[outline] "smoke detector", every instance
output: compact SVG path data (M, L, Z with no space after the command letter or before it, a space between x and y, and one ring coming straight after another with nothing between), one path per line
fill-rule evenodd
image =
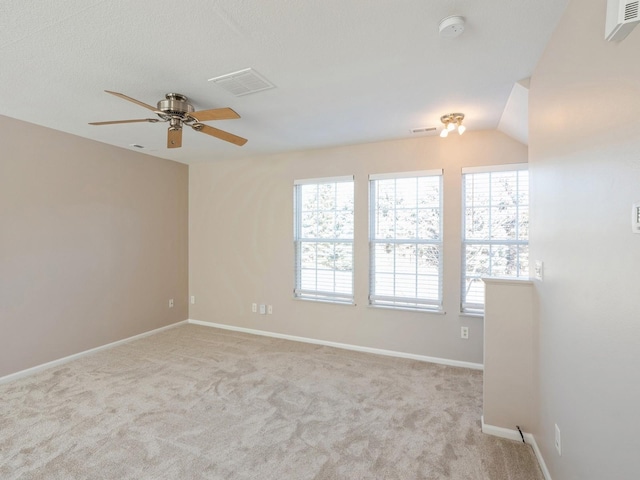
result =
M441 37L446 38L453 38L457 37L463 33L465 28L465 21L463 16L449 16L441 20L439 27L439 32Z

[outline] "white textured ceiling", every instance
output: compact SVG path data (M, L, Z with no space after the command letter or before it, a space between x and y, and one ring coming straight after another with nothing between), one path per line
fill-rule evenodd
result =
M145 145L145 153L188 163L225 158L410 137L410 128L440 125L439 116L454 111L465 112L468 130L496 129L515 82L529 76L569 0L131 0L0 0L0 114L126 148L131 144ZM115 90L154 106L168 91L187 95L197 110L229 106L243 118L207 123L250 139L242 148L185 128L182 149L166 149L166 123L89 126L90 121L148 118L148 110L102 92ZM237 98L206 79L250 67L255 69L277 88ZM455 40L438 37L438 21L451 14L462 14L467 20L465 33Z

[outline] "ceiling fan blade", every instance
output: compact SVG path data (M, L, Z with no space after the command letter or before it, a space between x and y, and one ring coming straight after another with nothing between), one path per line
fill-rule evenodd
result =
M111 121L95 122L91 122L88 124L93 125L101 125L118 124L131 123L146 122L155 123L159 121L158 119L135 119L131 120L127 120Z
M121 93L105 90L105 92L121 98L123 99L134 103L157 113L158 109L145 103L132 98Z
M197 131L204 133L234 144L240 146L244 145L248 140L243 138L222 130L199 123L192 125L192 128Z
M167 148L178 148L182 146L182 128L169 128L168 131L167 144Z
M236 113L233 109L229 108L219 108L215 109L212 109L194 112L188 114L199 122L214 120L218 120L235 119L240 118L240 115Z

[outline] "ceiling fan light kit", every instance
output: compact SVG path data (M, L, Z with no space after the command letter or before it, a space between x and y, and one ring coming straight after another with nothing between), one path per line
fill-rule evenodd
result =
M157 102L157 108L117 92L105 90L105 92L136 104L154 112L159 118L124 120L96 122L91 122L90 125L102 125L145 122L155 123L160 122L169 122L167 137L167 148L178 148L182 146L182 126L187 125L197 131L240 146L244 145L247 140L234 134L205 125L201 122L216 120L236 119L240 117L232 108L221 108L198 111L188 102L188 98L184 95L176 93L167 93L164 99Z
M440 134L441 138L446 138L449 133L457 129L459 135L461 135L466 131L466 127L461 124L465 117L463 113L449 113L451 114L442 115L440 119L444 126Z

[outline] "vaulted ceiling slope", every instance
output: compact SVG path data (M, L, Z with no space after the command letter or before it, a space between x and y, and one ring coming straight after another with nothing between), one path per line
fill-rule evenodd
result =
M530 75L568 1L564 0L268 0L171 0L5 0L0 3L0 114L126 148L133 144L144 145L143 152L186 163L410 137L412 128L438 126L440 115L458 110L466 113L465 125L471 130L496 129L514 84ZM186 128L182 148L166 149L166 124L145 122L121 125L89 126L92 121L146 118L155 114L135 104L107 94L103 90L120 92L153 106L170 91L187 95L196 110L231 106L241 118L207 123L250 140L243 148ZM272 89L237 97L207 79L251 67L276 86ZM466 17L466 31L457 39L443 39L437 34L440 20L454 13Z

